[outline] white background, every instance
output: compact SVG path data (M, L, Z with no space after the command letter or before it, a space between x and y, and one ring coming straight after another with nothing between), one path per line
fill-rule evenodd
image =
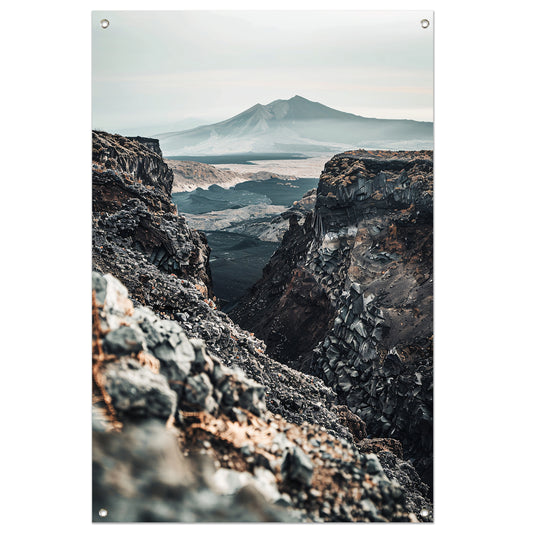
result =
M2 16L2 88L1 303L1 372L2 519L7 531L83 531L91 527L90 436L90 237L91 217L90 156L90 9L281 8L435 9L436 42L435 171L436 302L435 315L436 364L435 413L436 426L435 513L437 529L502 527L509 531L531 530L531 445L529 435L532 352L528 334L531 329L531 121L531 9L525 2L347 1L194 2L129 0L101 2L62 1L10 3ZM213 525L223 531L271 528L270 524L251 525ZM116 525L120 531L131 526ZM163 525L181 529L184 525ZM410 527L382 525L372 527Z

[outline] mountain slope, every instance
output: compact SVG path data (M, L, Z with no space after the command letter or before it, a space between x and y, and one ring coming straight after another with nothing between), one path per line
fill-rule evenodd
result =
M257 104L237 115L219 123L197 127L189 130L163 133L156 135L166 156L179 155L213 155L234 153L261 152L279 153L284 152L295 152L307 154L336 151L357 146L371 148L431 148L433 140L433 124L429 122L419 122L411 120L393 120L368 118L336 110L319 103L310 101L300 96L295 96L288 100L276 100L267 105Z

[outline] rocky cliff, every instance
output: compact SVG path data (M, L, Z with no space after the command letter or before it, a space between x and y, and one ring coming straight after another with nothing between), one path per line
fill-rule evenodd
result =
M341 403L341 397L319 377L305 374L267 356L265 343L220 312L210 290L209 251L204 234L190 229L171 203L172 172L149 143L94 131L93 164L93 444L95 520L140 521L304 520L425 521L433 519L427 487L402 456L401 444L393 439L367 439L365 423ZM99 517L98 508L110 509L108 517Z
M320 179L314 212L299 223L294 220L280 247L264 270L263 277L232 313L232 318L242 326L252 330L267 343L267 352L278 360L320 377L337 392L341 401L365 421L369 434L375 437L396 438L402 442L405 455L413 461L426 481L431 482L432 470L432 225L433 167L431 151L399 152L357 150L338 154L327 163Z
M242 330L224 313L219 311L211 293L208 263L209 251L204 234L190 229L183 218L177 215L170 196L167 178L168 168L155 153L133 140L107 134L94 133L96 159L93 163L93 270L103 274L112 274L126 286L133 301L148 307L163 318L176 320L190 335L204 340L211 351L222 359L225 364L242 368L246 374L265 386L269 408L275 413L282 414L295 422L312 421L322 424L338 435L348 436L349 430L330 409L336 402L336 394L318 380L285 367L265 354L266 345L254 335ZM160 187L145 184L145 178L148 183L161 183ZM111 169L103 169L102 160ZM144 178L150 170L154 175Z
M204 287L206 294L211 294L211 282L209 268L209 251L204 234L190 230L183 217L177 216L176 208L170 197L173 175L153 145L158 141L153 139L150 148L136 140L100 132L93 132L93 265L100 270L120 275L121 257L129 254L143 256L159 270L178 276L196 280ZM143 299L141 288L133 295Z

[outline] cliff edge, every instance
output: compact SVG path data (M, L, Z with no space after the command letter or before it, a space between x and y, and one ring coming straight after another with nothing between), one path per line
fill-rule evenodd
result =
M320 377L337 392L342 403L365 421L369 434L375 437L394 438L402 442L406 456L413 460L425 480L431 483L432 469L432 430L433 250L433 164L431 151L377 151L355 150L336 155L326 165L319 181L315 210L302 221L294 219L280 247L264 270L262 278L230 315L244 328L252 329L267 343L267 353L286 364Z

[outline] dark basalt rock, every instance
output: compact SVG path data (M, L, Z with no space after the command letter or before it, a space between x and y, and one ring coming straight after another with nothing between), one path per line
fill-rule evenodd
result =
M141 365L138 361L128 358L123 358L115 363L110 363L106 369L105 376L105 387L107 392L113 400L114 407L122 417L133 418L156 418L165 421L176 412L177 404L177 394L171 390L166 379L162 375L157 375Z
M269 355L295 368L303 368L334 388L341 402L364 421L369 436L400 439L406 456L412 460L425 480L431 484L432 456L432 226L433 168L431 151L397 152L357 150L336 155L326 165L317 189L316 206L303 225L291 225L280 247L265 269L262 278L231 314L236 322L255 331L266 342Z
M299 447L295 446L285 452L281 466L281 472L285 481L293 481L301 484L305 486L310 486L314 467L309 458Z
M325 335L331 326L334 309L324 289L308 271L300 266L305 260L307 249L313 238L310 215L303 224L299 225L295 216L291 216L289 230L285 233L280 248L276 251L263 271L263 278L251 288L250 296L245 298L228 315L244 328L251 330L266 343L269 354L277 360L302 371L308 371L312 358L312 350Z
M363 453L372 453L377 454L378 452L385 451L392 453L400 459L403 459L403 450L401 442L395 439L387 438L381 438L367 439L365 438L357 442L357 448Z
M389 451L383 451L377 451L376 455L382 467L385 474L390 481L396 481L400 487L407 489L404 494L405 500L404 506L407 511L415 514L419 522L433 522L433 507L431 503L430 491L430 487L421 481L417 471L409 462L404 461L395 454Z
M111 266L116 256L126 249L138 251L162 271L195 280L203 284L208 295L212 294L209 264L209 250L205 235L189 229L183 217L178 217L170 195L172 183L172 173L158 154L135 140L99 132L93 132L93 265L105 272L112 272L121 277Z
M349 429L355 441L357 442L363 439L367 436L366 424L360 417L356 415L351 411L344 405L333 406L333 410L339 415L340 419L345 426Z
M197 339L192 343L180 325L173 321L159 319L149 308L141 307L129 313L125 298L117 305L126 288L108 275L104 285L101 275L94 273L93 279L98 287L106 286L99 298L99 315L101 322L107 324L110 329L102 338L102 350L111 356L120 357L119 361L109 363L102 371L104 386L118 411L133 416L146 417L151 416L167 420L177 414L179 409L192 411L203 410L210 414L217 415L221 413L230 414L233 408L240 407L260 416L265 413L264 387L244 377L241 372L224 367L219 359L207 355L204 342ZM217 402L213 396L215 387L219 388L221 403ZM224 392L223 379L229 384L230 394ZM148 360L152 371L140 364Z
M134 137L130 138L98 131L93 131L92 157L93 167L102 170L110 169L121 172L135 183L140 183L146 187L152 187L160 189L167 195L171 194L173 174L163 159L158 140L141 137Z
M215 467L201 458L186 458L176 444L176 438L160 423L151 421L138 425L129 425L120 433L94 432L93 437L93 522L235 522L239 521L256 522L291 522L296 520L295 515L267 501L263 495L251 486L246 486L234 493L226 494L213 490L211 478ZM101 508L108 510L106 517L98 516Z
M163 158L163 156L158 139L139 136L126 137L131 140L142 144L148 148L156 153L159 157Z

